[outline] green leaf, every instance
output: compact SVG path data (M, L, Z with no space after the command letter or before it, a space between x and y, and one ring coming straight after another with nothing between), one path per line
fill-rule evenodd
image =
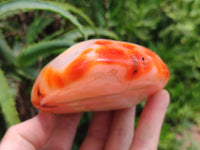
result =
M34 67L28 67L24 68L16 69L17 74L26 79L34 81L38 75L40 70L37 68L33 66Z
M0 4L0 19L7 17L11 15L13 15L19 12L20 11L25 12L31 10L42 10L51 11L60 15L69 20L77 27L84 37L85 39L87 38L85 34L82 26L75 17L70 12L62 8L61 6L62 5L55 2L42 1L28 0L30 1L24 0L11 0L13 1L5 2ZM63 3L63 5L66 5L66 3Z
M64 4L60 2L59 3L57 2L58 3L54 2L52 2L57 4L55 5L58 5L64 9L72 12L75 13L81 17L90 25L94 28L95 26L92 20L84 13L79 9L67 3L68 4L64 3Z
M54 18L52 17L45 18L45 16L43 15L47 15L50 13L46 12L44 13L46 14L42 15L35 17L33 22L29 25L27 29L26 40L28 45L31 44L33 44L38 36L42 31L46 27L54 21Z
M7 126L8 127L15 124L20 122L19 119L17 111L16 112L15 102L11 95L9 91L9 88L5 77L2 70L0 68L0 84L1 82L0 87L0 105L2 113L6 122Z
M62 28L49 35L44 37L44 38L40 40L42 41L47 41L55 39L61 35L66 32L66 29Z
M54 53L57 53L62 51L76 43L74 43L69 41L59 40L54 40L56 41L41 42L37 44L30 46L23 50L18 57L18 61L21 66L28 66L33 65L36 61L37 63L38 57L45 57Z
M5 40L3 35L2 34L0 30L0 53L4 58L8 64L13 64L14 62L14 56L10 48L7 44L6 40Z
M116 34L110 31L105 29L99 28L96 29L96 34L95 31L91 28L87 27L85 28L84 29L84 30L86 34L89 38L89 36L94 36L96 35L98 37L107 37L113 39L118 40L119 38ZM83 37L81 36L80 32L77 30L73 30L67 33L62 36L61 35L61 39L70 40L70 41L74 41L74 42Z

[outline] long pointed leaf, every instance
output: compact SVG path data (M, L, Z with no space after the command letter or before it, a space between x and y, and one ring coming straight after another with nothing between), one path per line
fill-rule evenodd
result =
M87 27L85 28L84 29L84 30L88 37L89 36L105 37L111 38L117 40L120 38L114 33L108 30L100 28L96 28L96 34L95 31L91 28ZM81 38L82 38L82 36L78 30L73 30L67 33L62 36L61 35L61 39L66 40L70 39L70 40L75 42L77 40Z
M0 53L4 58L8 64L10 64L14 63L14 57L12 52L10 48L7 44L7 43L2 34L0 30Z
M82 26L74 16L68 11L64 9L59 5L55 2L42 1L26 0L12 0L14 1L4 2L6 3L1 3L0 8L0 18L4 18L10 15L12 15L18 13L19 11L23 11L36 10L45 10L54 12L58 14L71 21L80 31L84 37L85 38L87 38L85 34Z
M35 17L33 22L29 25L27 29L26 40L28 45L33 44L36 39L38 36L43 30L44 29L54 21L54 19L52 16L50 19L50 17L46 19L44 19L45 15L48 15L49 13L50 12L45 12L44 15L42 15Z
M16 112L15 102L11 95L9 91L9 88L5 77L2 70L0 68L0 105L2 113L6 122L7 126L8 127L15 124L20 122L19 119L17 111Z
M54 40L56 41L41 42L37 44L30 46L25 49L21 53L18 58L18 61L21 66L29 66L37 62L39 56L41 57L46 56L52 54L56 52L61 52L59 51L64 50L75 43L71 42L69 42L62 40L58 41Z
M75 7L70 4L65 4L67 3L64 4L60 2L56 2L58 3L54 2L52 2L57 4L55 5L58 5L64 9L72 12L75 13L81 17L90 25L94 28L95 26L92 20L84 13L79 9Z

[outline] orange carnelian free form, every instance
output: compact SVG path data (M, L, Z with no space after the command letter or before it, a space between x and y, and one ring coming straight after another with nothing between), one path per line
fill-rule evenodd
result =
M70 113L90 111L97 111L112 110L130 107L139 103L144 100L153 93L163 88L167 83L170 77L169 71L166 65L159 56L147 48L134 44L125 42L101 39L93 39L95 40L90 40L79 43L69 48L45 66L38 76L33 87L31 97L33 105L41 110L56 113Z

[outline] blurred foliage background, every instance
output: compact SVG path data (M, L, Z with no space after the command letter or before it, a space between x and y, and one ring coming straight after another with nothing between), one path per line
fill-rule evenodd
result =
M125 41L139 44L147 47L159 54L169 67L171 75L170 81L166 88L170 92L171 98L171 103L168 109L164 124L162 130L158 150L180 150L184 149L192 150L196 150L200 149L193 135L199 132L200 126L200 48L200 0L194 0L126 0L81 0L77 1L71 0L53 0L49 1L33 0L0 0L0 136L2 137L8 127L21 121L25 120L34 116L38 112L32 106L30 102L30 92L34 81L37 75L43 66L60 53L70 46L80 41L93 38L105 38ZM81 120L76 138L72 149L77 150L86 133L85 129L87 128L91 117L91 113L85 113ZM142 103L137 110L137 117L139 117L143 107ZM194 134L193 127L197 128Z

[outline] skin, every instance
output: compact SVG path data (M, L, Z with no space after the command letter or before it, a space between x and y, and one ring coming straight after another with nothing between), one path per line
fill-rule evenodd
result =
M161 128L169 101L169 93L165 90L160 90L149 97L146 102L145 106L141 115L137 126L135 130L133 129L135 117L135 106L129 108L113 111L94 112L88 131L87 135L84 140L79 150L101 150L103 149L108 150L112 149L119 150L156 150L158 144L160 133ZM9 128L2 140L0 146L0 150L36 150L40 149L45 150L53 150L57 149L62 150L70 150L72 145L77 128L81 115L81 113L73 114L69 114L55 115L51 113L43 112L41 111L38 115L31 119L16 125Z

